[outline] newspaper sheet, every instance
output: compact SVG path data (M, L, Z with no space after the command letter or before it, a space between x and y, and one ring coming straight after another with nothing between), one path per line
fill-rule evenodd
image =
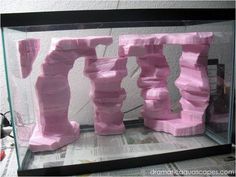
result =
M35 153L30 162L28 167L29 169L76 164L86 163L132 157L155 154L202 147L216 145L216 143L205 136L183 137L175 137L166 133L154 132L144 128L135 128L133 129L128 129L123 135L111 136L98 136L91 132L82 133L80 139L75 142L52 153L51 152L45 153ZM198 173L192 174L196 176L216 176L209 174L213 172L219 176L226 176L234 171L235 159L233 153L221 156L209 157L204 158L178 162L138 168L91 174L87 174L86 176L192 176L191 173L197 170ZM0 176L5 177L12 176L16 176L16 171L17 167L15 150L12 148L6 148L5 146L7 156L1 163L0 172ZM7 144L6 141L2 144ZM206 172L203 175L202 172ZM201 173L201 175L196 174Z

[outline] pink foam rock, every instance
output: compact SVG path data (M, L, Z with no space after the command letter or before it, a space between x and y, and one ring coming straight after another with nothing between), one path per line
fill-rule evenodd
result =
M37 56L40 49L40 41L39 39L29 38L30 39L22 40L18 41L18 47L20 63L22 78L25 78L29 76L32 70L32 66Z
M121 86L121 82L123 78L127 75L126 62L127 64L127 58L120 57L122 58L86 58L84 72L86 76L90 78L92 84L90 85L92 86L90 95L94 103L95 111L94 125L96 134L101 135L107 135L120 134L124 132L125 128L123 122L123 118L124 114L121 111L122 104L124 99L126 98L126 94L125 90Z
M70 98L70 87L68 81L68 73L73 66L74 63L77 58L82 57L96 56L96 52L95 47L100 44L110 44L113 38L106 36L102 37L91 37L75 39L61 39L53 40L51 48L42 65L41 73L37 79L35 87L38 104L38 107L36 108L38 116L35 128L29 142L29 147L33 152L44 151L49 151L54 150L73 142L74 141L79 138L80 132L80 128L78 123L73 121L69 121L68 113Z
M209 103L209 96L210 90L208 78L206 70L207 62L207 54L213 38L213 33L209 32L196 32L194 33L168 33L144 35L124 35L119 37L119 56L136 56L139 64L142 70L138 81L138 85L142 90L142 96L144 99L144 104L142 112L141 112L144 118L144 125L156 131L162 131L173 134L175 136L189 136L204 133L205 121L204 117L206 108ZM179 78L174 82L179 89L182 96L180 103L182 107L180 114L173 114L170 109L170 98L168 98L167 79L169 72L169 68L163 53L163 44L177 44L182 45L182 55L180 59L180 64L181 70Z
M145 119L169 120L178 117L178 114L171 113L170 106L170 102L169 93L167 87L167 78L169 74L169 68L164 55L163 56L162 50L163 46L157 46L159 47L151 46L143 46L149 53L144 56L137 58L137 62L141 68L140 78L138 80L138 85L141 89L141 95L144 99L144 105L141 113Z
M156 49L160 46L167 44L180 44L178 45L192 44L196 45L203 44L208 44L212 42L212 38L213 34L212 32L192 32L190 33L162 33L158 34L138 35L121 35L119 38L119 56L136 56L140 57L150 53L150 47L149 49L144 47L145 46L152 46L152 48ZM159 53L159 50L154 50L156 51L152 51L152 53Z
M189 121L185 121L181 119L183 118L177 118L179 119L174 119L166 121L166 120L145 119L144 120L144 124L149 128L156 131L160 131L164 132L169 133L175 136L190 136L204 133L205 124L200 123L202 122L198 122L192 121L194 122Z

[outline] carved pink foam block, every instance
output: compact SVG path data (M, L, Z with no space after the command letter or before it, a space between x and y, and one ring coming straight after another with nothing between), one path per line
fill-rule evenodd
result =
M151 53L150 49L147 49L147 51L150 51L150 54L147 54L143 57L139 57L137 60L138 65L141 67L141 72L140 76L138 80L138 86L142 89L141 94L141 95L144 99L144 104L142 112L143 117L146 119L155 119L164 120L171 119L175 118L179 116L178 114L173 114L171 111L171 107L169 94L167 86L167 78L169 75L170 71L164 55L162 54L162 50L163 46L159 46L159 49L160 47L159 53ZM145 48L150 48L150 45L149 47L145 46Z
M42 66L41 74L38 78L35 86L38 103L38 108L37 108L39 116L34 130L29 142L30 149L34 152L39 151L43 151L54 150L70 143L74 141L79 137L80 131L79 124L76 122L68 120L68 111L70 99L70 89L68 81L68 71L72 68L74 63L77 58L82 57L96 57L96 53L95 49L96 45L100 44L104 44L108 45L112 42L112 38L108 36L102 37L91 37L75 39L56 39L52 41L51 49L46 57Z
M203 116L207 107L209 103L210 89L207 73L207 53L210 45L204 44L194 45L190 44L182 45L182 55L180 60L180 64L181 70L179 78L175 82L180 91L182 97L181 97L180 101L183 110L181 111L182 119L187 121L196 122L200 122L203 126L205 121ZM204 129L202 127L202 132Z
M40 40L38 39L29 38L31 39L22 40L18 41L18 47L20 63L22 78L26 78L30 73L32 70L32 66L37 56L40 49Z
M209 47L213 37L213 34L209 32L198 32L194 33L183 33L140 35L125 35L120 37L119 42L119 56L134 56L138 57L138 61L142 61L141 66L142 72L138 84L142 88L150 88L143 91L142 95L145 101L143 114L145 127L146 126L156 131L162 131L170 133L176 136L186 136L200 134L204 132L204 113L209 101L209 87L208 78L206 73L207 55ZM166 110L170 110L169 104L163 102L162 100L168 93L166 86L166 77L161 76L167 74L167 70L156 67L156 77L148 77L148 74L153 72L150 66L146 68L149 58L145 56L151 55L154 53L161 53L163 44L179 44L183 46L183 53L180 60L181 72L180 77L176 80L176 84L179 89L182 96L180 100L183 109L181 113L180 117L174 117L171 119L166 119L165 112ZM162 82L158 80L158 75L163 78ZM160 56L155 58L160 59ZM157 50L158 47L161 50ZM154 63L152 63L152 64L154 68Z
M126 62L127 64L127 58L120 57L122 58L86 58L85 63L85 68L84 72L86 76L90 78L92 84L92 88L90 94L91 97L94 103L95 111L94 125L96 134L101 135L105 135L120 134L124 132L125 128L123 122L123 118L124 114L121 111L122 104L124 99L126 98L126 94L125 90L121 86L121 82L123 78L127 75Z

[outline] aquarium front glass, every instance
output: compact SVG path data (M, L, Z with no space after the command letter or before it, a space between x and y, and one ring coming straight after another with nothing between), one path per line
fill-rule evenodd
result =
M18 165L21 170L80 164L135 157L181 151L225 144L229 144L231 139L232 95L232 82L234 62L234 21L200 23L192 25L186 24L183 20L183 25L179 26L170 25L166 26L139 27L139 21L137 27L103 28L103 24L75 24L8 27L2 28L5 55L4 59L8 86L8 91L15 136Z

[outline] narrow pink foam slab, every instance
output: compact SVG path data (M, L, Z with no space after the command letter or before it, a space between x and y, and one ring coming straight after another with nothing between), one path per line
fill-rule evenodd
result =
M95 111L110 113L111 112L116 112L120 111L122 107L122 103L118 102L120 103L109 103L111 102L106 103L102 102L98 103L96 101L96 105L93 107L95 107Z
M204 118L205 112L205 108L204 108L200 110L196 110L184 109L181 111L181 118L183 121L192 122L205 122L205 116Z
M204 133L205 126L203 122L187 122L179 118L180 119L164 120L146 119L144 119L144 125L149 128L156 131L160 131L164 132L169 133L175 136L188 136L200 134Z
M205 68L199 69L201 70L196 70L184 67L181 67L181 72L179 77L175 82L176 85L179 89L184 90L195 92L203 91L204 92L209 92L209 84L208 77L206 73L206 69Z
M164 67L168 67L168 64L165 57L162 53L149 53L151 54L146 54L145 57L140 57L137 59L137 63L138 61L139 65L142 65L142 67L146 67L144 66L151 67L160 68ZM148 58L148 60L145 59Z
M52 41L51 51L52 50L68 50L81 49L94 48L98 45L106 45L106 46L111 44L113 40L111 36L88 36L90 37L78 38L58 38L60 39L54 38Z
M143 89L141 92L141 94L145 101L146 100L166 100L170 97L169 96L168 88L164 87L154 88L156 87L148 89Z
M97 104L105 103L105 104L109 103L113 104L116 103L117 104L124 100L126 96L120 95L122 96L111 98L105 98L107 97L101 98L93 98L93 101Z
M107 71L115 71L124 70L125 66L126 66L127 60L126 58L119 58L119 60L118 60L115 58L100 58L98 59L90 57L85 59L88 61L84 64L86 65L84 70L84 74L102 71L104 72Z
M102 110L96 109L96 120L94 123L95 129L95 133L99 135L109 135L120 134L124 132L125 131L125 127L123 123L123 119L124 113L122 113L119 109L118 112L102 112Z
M140 74L140 79L142 79L142 81L155 80L164 80L164 78L168 77L170 73L170 69L167 67L159 68L155 68L151 65L147 66L142 66L142 70Z
M156 111L161 110L165 110L165 109L170 107L170 100L168 97L166 101L166 99L162 100L149 100L145 99L144 102L145 103L143 107L145 109L143 110Z
M112 92L104 91L94 91L90 92L90 96L93 98L118 98L123 97L125 100L126 94L126 93L125 89L121 88L120 90L116 91L110 91Z
M91 57L96 56L96 52L95 48L86 48L84 49L64 50L50 50L48 54L45 59L44 63L48 63L52 64L57 63L72 64L73 66L74 61L80 57L86 57L90 56Z
M86 58L85 68L84 70L84 74L91 79L94 83L98 83L98 82L102 83L103 82L107 83L116 82L120 82L121 78L125 77L127 75L127 71L126 67L127 59L125 58L118 58L120 59L114 58L98 58L100 59L92 58Z
M206 43L190 44L188 43L182 44L182 55L186 57L187 58L194 58L192 59L197 58L208 57L209 46L211 42L206 42ZM212 39L213 35L212 37L211 35L211 41ZM201 61L196 61L198 62L202 61L200 60Z
M202 57L198 57L197 55L200 55L198 54L195 55L197 56L191 55L187 54L189 55L184 54L186 55L183 54L180 58L180 64L181 66L185 66L185 67L194 69L198 70L198 67L202 66L201 65L201 63L203 63L207 61L206 58L208 58L207 56L205 57L206 56Z
M91 80L92 78L95 83L98 82L103 83L101 82L106 83L111 82L120 81L123 76L124 78L127 74L127 71L125 70L121 71L117 70L118 71L106 71L104 72L102 71L98 73L90 73L89 76Z
M108 83L109 82L105 83L107 82L95 82L91 81L91 90L94 91L99 91L97 92L101 91L101 92L105 91L110 92L114 92L112 91L116 92L120 91L121 87L121 80L123 79L120 79L120 82L116 81L111 81Z
M121 35L119 38L119 56L143 56L151 52L144 46L151 46L167 44L178 44L182 45L189 44L197 44L195 45L204 44L210 44L213 38L213 33L211 32L194 32L192 33L169 33L142 35Z
M95 122L94 125L95 129L95 133L98 135L104 135L102 136L112 135L116 135L124 133L125 129L125 128L124 124L119 124L110 126L107 124L103 122Z
M96 91L90 93L90 97L94 100L92 101L96 102L97 104L102 103L106 104L109 103L119 103L123 101L126 97L126 93L124 89L120 89L119 91L110 91L112 92L105 91L101 92L100 90L100 92Z
M73 121L70 122L71 126L71 133L69 134L58 134L44 135L40 130L36 124L36 126L31 137L29 141L29 147L32 152L48 151L52 151L62 147L74 141L79 138L80 132L79 124Z
M190 101L182 97L180 100L181 106L182 104L182 109L186 110L201 111L206 109L209 103L207 102L202 102L197 100L195 101Z
M207 102L209 102L209 96L210 98L209 92L197 92L195 93L190 91L182 90L181 91L181 96L188 100L195 101L204 102L202 103Z
M29 39L18 41L18 48L20 60L21 72L23 78L24 78L28 77L32 70L32 66L37 56L40 49L40 40L38 39L31 38Z
M163 87L167 86L167 81L163 79L164 80L159 80L158 78L156 79L148 79L146 78L145 80L145 77L141 77L143 78L138 78L137 83L137 85L141 88L152 88L152 87L154 88L159 87Z
M144 118L145 119L161 120L175 119L181 116L180 115L179 113L174 113L170 111L170 107L165 106L167 107L165 108L163 108L156 111L148 110L143 109L141 112L141 114Z
M56 63L44 63L42 64L42 68L41 68L44 75L54 76L55 75L67 75L69 71L73 66L72 64L62 63L63 62L60 62Z

